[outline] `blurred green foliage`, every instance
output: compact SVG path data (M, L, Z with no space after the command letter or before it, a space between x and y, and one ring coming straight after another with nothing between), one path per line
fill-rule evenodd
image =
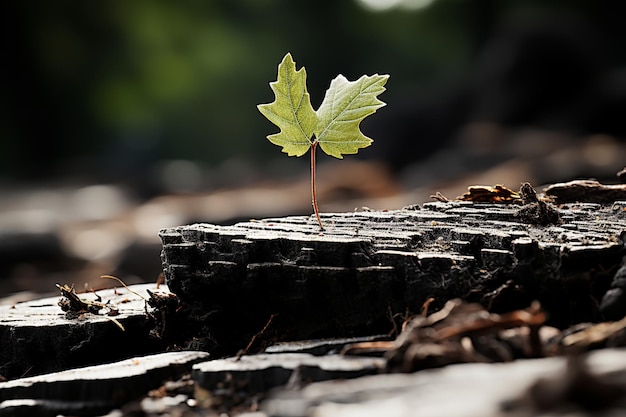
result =
M274 151L264 138L272 129L256 110L255 104L271 101L272 94L268 85L282 56L289 51L307 65L311 96L322 97L329 79L340 73L352 79L364 73L392 73L388 99L390 109L394 106L393 91L435 80L462 76L471 65L481 43L490 33L498 16L536 1L440 0L422 10L409 11L397 9L377 13L363 7L355 0L292 1L288 0L155 0L36 1L10 1L3 6L8 57L0 111L0 173L22 175L63 171L63 164L73 159L86 160L88 166L101 160L141 165L162 158L184 158L216 164L235 155L257 159ZM572 7L584 8L581 2L571 1Z
M34 157L41 168L54 169L56 164L73 157L108 154L147 153L147 158L187 158L216 163L233 155L251 156L269 152L265 137L271 127L259 116L255 105L272 97L267 82L275 74L278 61L289 50L307 64L311 74L311 91L315 97L322 97L332 74L342 73L349 77L374 72L394 74L394 87L439 75L452 67L458 70L466 64L469 42L463 17L454 13L462 1L445 0L425 11L409 13L400 11L377 13L366 10L354 1L327 0L310 2L296 2L285 0L182 0L177 2L134 0L48 2L42 1L13 2L5 7L11 46L7 83L0 124L3 147L0 172L39 170L27 162Z

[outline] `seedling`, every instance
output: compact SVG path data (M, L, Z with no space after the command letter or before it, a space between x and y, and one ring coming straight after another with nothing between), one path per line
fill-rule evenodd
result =
M281 129L279 133L266 136L270 142L282 147L282 151L290 156L300 157L310 150L311 154L311 189L313 209L321 231L323 227L319 214L316 191L316 152L318 144L326 154L342 160L344 154L356 154L362 148L369 146L373 141L361 132L359 126L363 119L386 104L376 97L386 90L384 86L390 75L364 75L355 81L348 81L343 75L339 75L332 80L322 103L316 112L312 107L306 85L306 71L304 67L297 70L291 54L287 53L278 67L277 81L271 82L270 86L276 97L274 102L257 106L260 112L269 120Z

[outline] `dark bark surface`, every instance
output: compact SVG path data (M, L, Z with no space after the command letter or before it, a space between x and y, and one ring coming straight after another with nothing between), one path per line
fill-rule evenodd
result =
M151 353L162 350L163 346L158 339L149 335L155 323L147 317L144 299L124 288L76 295L86 303L95 303L99 298L101 303L109 307L93 308L98 313L73 311L63 312L61 305L68 300L60 296L41 299L9 306L0 306L0 375L6 378L13 378L63 370L74 367L103 363L136 355ZM148 298L147 288L154 290L155 284L134 286L134 291ZM107 315L108 308L117 309L116 315Z
M235 391L243 389L252 394L257 393L262 393L279 386L287 385L294 372L298 373L298 384L334 379L350 379L379 373L386 361L382 358L363 357L363 358L334 355L315 356L305 353L268 353L240 357L234 357L203 362L194 366L192 373L192 378L205 389L216 390L227 381L234 386Z
M25 416L30 411L31 415L36 414L32 404L4 403L11 400L31 400L44 401L39 407L47 411L38 415L52 415L53 410L59 414L76 412L80 415L101 415L114 407L145 394L148 390L156 388L166 379L179 377L190 370L193 364L207 358L208 354L203 352L170 352L133 358L118 362L75 369L0 383L0 415L16 415L20 407L26 408Z
M161 230L163 245L162 259L167 284L191 309L190 318L208 330L219 352L236 352L275 315L272 329L266 329L264 336L273 340L294 340L318 337L387 333L391 328L390 314L418 311L427 299L433 297L432 309L440 308L447 300L457 297L480 302L491 311L502 312L525 307L537 299L549 315L549 324L564 328L575 323L601 320L600 303L622 261L626 226L626 214L621 206L586 203L566 204L557 208L551 205L480 204L468 202L435 202L399 210L326 214L321 217L326 229L321 232L313 217L289 217L239 223L232 226L198 224ZM546 208L558 212L549 218L558 224L541 225Z
M188 375L145 398L147 406L179 397L174 408L189 411L191 406L208 410L256 409L257 398L249 394L251 389L262 390L284 383L297 385L316 380L352 377L392 369L394 354L415 353L407 330L390 342L384 342L392 329L397 336L403 321L426 305L431 320L451 298L482 303L465 305L472 311L485 307L491 314L478 314L496 324L488 328L492 339L504 340L497 329L509 329L511 314L496 314L514 311L515 318L531 310L547 314L548 323L562 329L559 346L579 351L608 346L623 346L623 320L591 326L588 322L622 319L626 303L625 256L626 202L565 204L558 207L540 200L530 191L521 194L526 205L461 202L437 202L390 211L366 211L322 215L325 228L322 232L313 217L288 217L246 222L228 226L200 224L161 230L163 270L171 293L152 284L77 295L71 287L60 286L62 296L0 307L0 375L14 380L0 384L0 415L16 415L95 414L139 396L173 375L167 354L135 381L135 366L144 364L147 354L168 349L204 350L210 355L194 353L181 371L189 371L193 361L203 359ZM65 371L78 366L111 363L104 376L90 372L95 381L81 383L85 370ZM475 327L467 312L443 326L464 334ZM342 351L347 343L364 355L387 352L384 357L358 359L326 353ZM479 328L471 349L493 346ZM374 398L387 392L386 380L372 387ZM112 392L126 385L125 397L118 399ZM131 366L111 362L135 356ZM279 341L294 342L276 345L260 355L252 355ZM421 336L412 344L424 348L426 339ZM343 340L302 340L338 336ZM459 337L451 338L450 343L464 347ZM179 396L194 399L188 404ZM317 359L302 351L321 355ZM145 300L129 290L140 292ZM545 326L551 333L559 330Z

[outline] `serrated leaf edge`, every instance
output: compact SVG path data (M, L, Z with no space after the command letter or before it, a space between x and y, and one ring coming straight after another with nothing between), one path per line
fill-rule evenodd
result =
M306 84L307 74L304 66L297 70L295 62L289 51L283 58L278 67L277 81L270 82L270 86L275 95L274 101L270 103L262 104L257 105L257 109L271 122L280 128L280 132L266 136L271 143L281 147L281 151L288 154L288 156L302 156L308 151L311 145L311 139L315 125L310 133L306 132L302 122L298 116L298 111L308 97L309 106L311 106L311 110L315 111L310 104L310 95L308 92ZM279 78L283 69L286 76L287 91L290 92L293 84L292 80L300 74L303 78L303 92L300 96L300 100L297 106L295 106L290 94L285 95L279 90L277 86L280 82ZM289 102L294 121L284 118L270 108L277 104L279 96L285 99ZM283 121L285 124L297 127L301 131L302 137L295 140L283 133L283 128L268 117L268 113L274 116L274 118ZM290 151L285 145L285 143L290 144L302 149L295 152ZM277 138L284 134L288 138L282 141ZM289 66L284 69L283 66Z
M338 119L347 112L343 109L328 123L322 129L321 133L316 133L321 129L319 125L322 121L320 117L320 113L329 95L325 96L322 103L316 112L318 116L318 125L315 130L316 137L323 151L327 154L339 159L343 159L343 154L356 154L361 149L370 146L373 140L362 133L360 129L360 123L368 116L374 113L380 108L387 104L379 99L378 96L387 90L384 86L389 78L389 75L380 75L376 73L372 75L363 75L354 81L350 81L344 76L340 74L332 80L327 93L331 90L334 82L340 86L347 84L356 84L360 82L364 79L371 79L372 83L363 83L358 94L344 107L347 108L366 90L377 84L380 91L371 93L374 95L372 104L360 107L351 111L362 112L368 109L362 117L345 119ZM343 141L331 140L326 141L323 137L333 137L326 132L333 132L332 127L337 121L346 122L357 122L357 129L361 136L360 138ZM333 145L342 144L356 145L356 149L352 152L345 151L337 152L333 152L327 149L325 145ZM339 89L336 86L335 90Z

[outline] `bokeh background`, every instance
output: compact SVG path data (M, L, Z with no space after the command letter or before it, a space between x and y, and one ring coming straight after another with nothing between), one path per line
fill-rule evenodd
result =
M314 108L318 106L331 79L340 73L353 80L363 74L384 73L392 75L381 98L388 105L362 123L364 132L375 140L374 145L340 162L320 155L319 179L321 211L396 208L426 201L437 190L453 199L470 185L502 183L514 189L523 181L541 184L591 177L615 183L615 173L625 165L626 111L626 2L615 0L328 0L306 1L273 0L89 1L33 1L7 1L2 4L3 52L0 123L0 293L55 290L51 282L100 285L99 274L115 273L128 282L153 281L159 273L159 228L198 221L228 223L247 218L310 213L307 158L289 158L264 138L277 130L257 112L256 105L274 100L268 83L276 78L277 65L288 50L299 67L305 65Z

